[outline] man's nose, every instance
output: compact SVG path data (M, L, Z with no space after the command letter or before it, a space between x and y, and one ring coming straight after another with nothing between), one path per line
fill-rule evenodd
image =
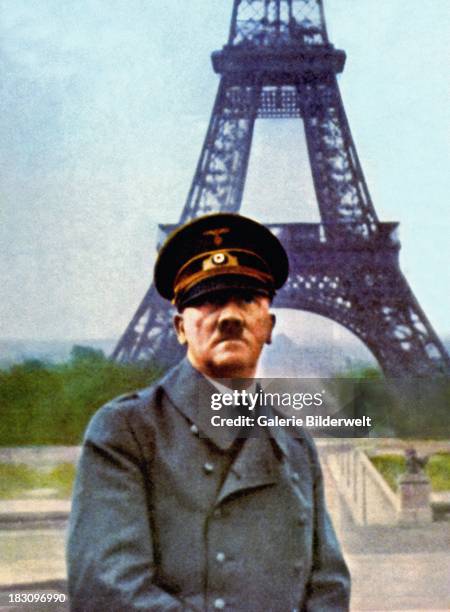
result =
M241 333L244 326L244 320L239 307L234 301L230 300L227 304L225 304L220 314L218 321L218 328L221 333L233 335Z

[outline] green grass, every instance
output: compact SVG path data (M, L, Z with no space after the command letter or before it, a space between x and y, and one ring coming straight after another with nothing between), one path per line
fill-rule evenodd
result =
M426 470L427 474L431 478L433 491L438 492L450 490L450 453L438 453L431 457L431 458L427 465Z
M435 492L450 491L450 453L440 452L431 456L426 466L425 472L431 480L432 490ZM398 487L397 482L399 476L406 471L406 462L404 456L396 454L386 454L370 457L371 462L381 474L392 489L396 491Z
M13 465L4 463L0 465L0 499L36 499L31 493L36 489L51 489L52 492L42 497L47 499L50 498L65 499L70 498L75 474L75 466L70 463L63 463L50 470L45 470L33 468L23 464Z

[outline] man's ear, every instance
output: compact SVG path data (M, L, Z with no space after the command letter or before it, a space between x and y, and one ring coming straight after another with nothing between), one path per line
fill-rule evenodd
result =
M179 344L183 345L186 344L186 338L184 330L184 322L182 314L178 313L176 314L175 314L173 319L173 323Z
M276 316L272 313L270 313L271 326L269 331L267 341L266 339L266 344L271 344L272 342L272 333L276 323Z

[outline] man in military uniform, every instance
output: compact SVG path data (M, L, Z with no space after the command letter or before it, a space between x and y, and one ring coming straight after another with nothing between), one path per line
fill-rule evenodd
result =
M155 268L155 286L162 296L172 301L178 311L174 319L178 340L187 346L187 357L156 385L113 401L97 412L87 429L75 487L68 542L69 591L73 611L209 611L226 610L242 612L347 611L350 578L325 507L321 471L313 442L305 432L272 427L262 429L257 436L244 437L242 429L211 426L211 395L222 389L220 379L253 378L264 343L269 343L275 319L269 308L274 292L284 284L288 273L287 255L277 238L260 224L235 214L214 214L197 219L175 232L161 249Z

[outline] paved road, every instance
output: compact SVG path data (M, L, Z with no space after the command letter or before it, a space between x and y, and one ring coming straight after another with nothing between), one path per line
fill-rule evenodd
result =
M65 593L65 584L66 575L64 555L65 527L60 524L56 527L17 529L8 528L0 531L0 612L62 612L68 610L68 604L59 602L39 604L35 603L10 604L10 595L20 594Z
M352 611L405 611L430 612L450 609L450 523L444 522L421 527L374 526L366 527L354 525L349 513L336 490L332 476L325 467L324 472L328 505L352 575Z

